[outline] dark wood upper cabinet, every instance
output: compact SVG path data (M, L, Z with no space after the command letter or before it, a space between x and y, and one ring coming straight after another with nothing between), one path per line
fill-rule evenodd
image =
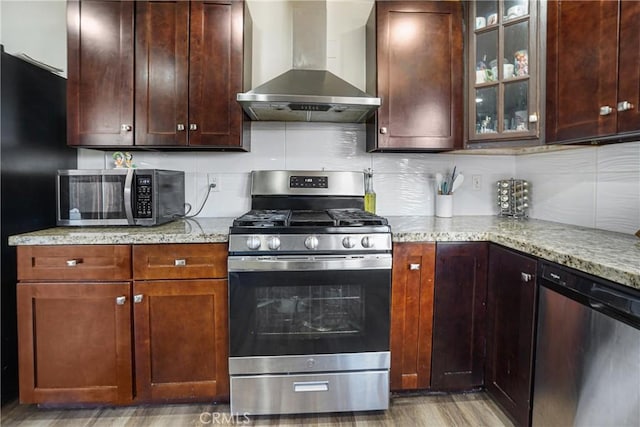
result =
M136 145L147 146L189 146L243 149L242 132L243 118L241 106L235 101L235 95L242 90L243 2L186 1L136 1Z
M396 243L393 248L391 327L390 341L391 345L391 390L428 389L430 385L432 342L433 302L435 259L435 243Z
M243 132L244 122L242 109L235 99L237 93L242 91L243 67L243 33L244 1L149 1L73 0L68 3L68 145L110 148L128 147L183 148L191 147L215 149L249 150L249 135Z
M68 129L67 134L68 146L133 146L134 106L134 2L124 1L96 0L86 1L69 0L67 6L68 46L67 114Z
M595 140L621 140L638 136L640 132L640 115L638 111L640 100L640 51L637 47L640 42L640 3L635 1L617 1L602 0L598 1L548 1L547 63L546 143Z
M485 365L485 384L488 392L502 407L518 426L530 425L534 336L536 304L536 259L491 243L489 253L487 321L487 353Z
M486 297L487 283L487 264L488 250L486 242L449 242L437 243L436 258L433 333L433 349L431 379L432 390L468 390L483 386L484 368Z
M376 1L376 31L377 93L382 101L381 107L368 123L367 138L367 151L438 151L462 148L463 110L463 23L462 3L458 1Z

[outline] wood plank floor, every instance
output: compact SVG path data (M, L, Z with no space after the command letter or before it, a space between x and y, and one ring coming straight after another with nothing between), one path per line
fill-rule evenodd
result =
M104 426L149 427L179 427L228 425L287 426L425 426L431 427L462 426L514 426L484 392L458 394L394 395L391 400L390 410L383 412L329 414L251 417L247 419L241 416L233 418L229 412L229 406L224 404L176 404L114 408L68 409L53 409L39 408L34 405L21 405L16 402L10 403L1 408L1 426L6 427L10 426L67 427Z

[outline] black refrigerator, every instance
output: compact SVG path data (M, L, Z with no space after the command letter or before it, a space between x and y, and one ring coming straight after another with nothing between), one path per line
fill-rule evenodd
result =
M8 246L8 237L11 235L55 226L55 179L57 169L77 168L77 154L75 149L66 146L66 79L4 52L4 47L0 45L1 58L0 77L1 118L0 122L1 144L0 160L1 164L0 228L2 247L0 271L1 275L1 394L2 405L18 397L18 374L16 304L16 248Z

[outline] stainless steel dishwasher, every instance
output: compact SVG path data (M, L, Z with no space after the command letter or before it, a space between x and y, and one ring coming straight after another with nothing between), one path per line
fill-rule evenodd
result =
M541 262L539 266L539 302L532 423L533 426L640 426L640 292L620 285L551 263Z

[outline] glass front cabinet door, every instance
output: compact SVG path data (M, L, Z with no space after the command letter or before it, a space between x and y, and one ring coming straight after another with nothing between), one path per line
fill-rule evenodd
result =
M526 0L477 0L468 3L469 70L468 139L471 147L473 143L499 141L525 141L536 143L540 133L538 46L538 28L539 2Z

